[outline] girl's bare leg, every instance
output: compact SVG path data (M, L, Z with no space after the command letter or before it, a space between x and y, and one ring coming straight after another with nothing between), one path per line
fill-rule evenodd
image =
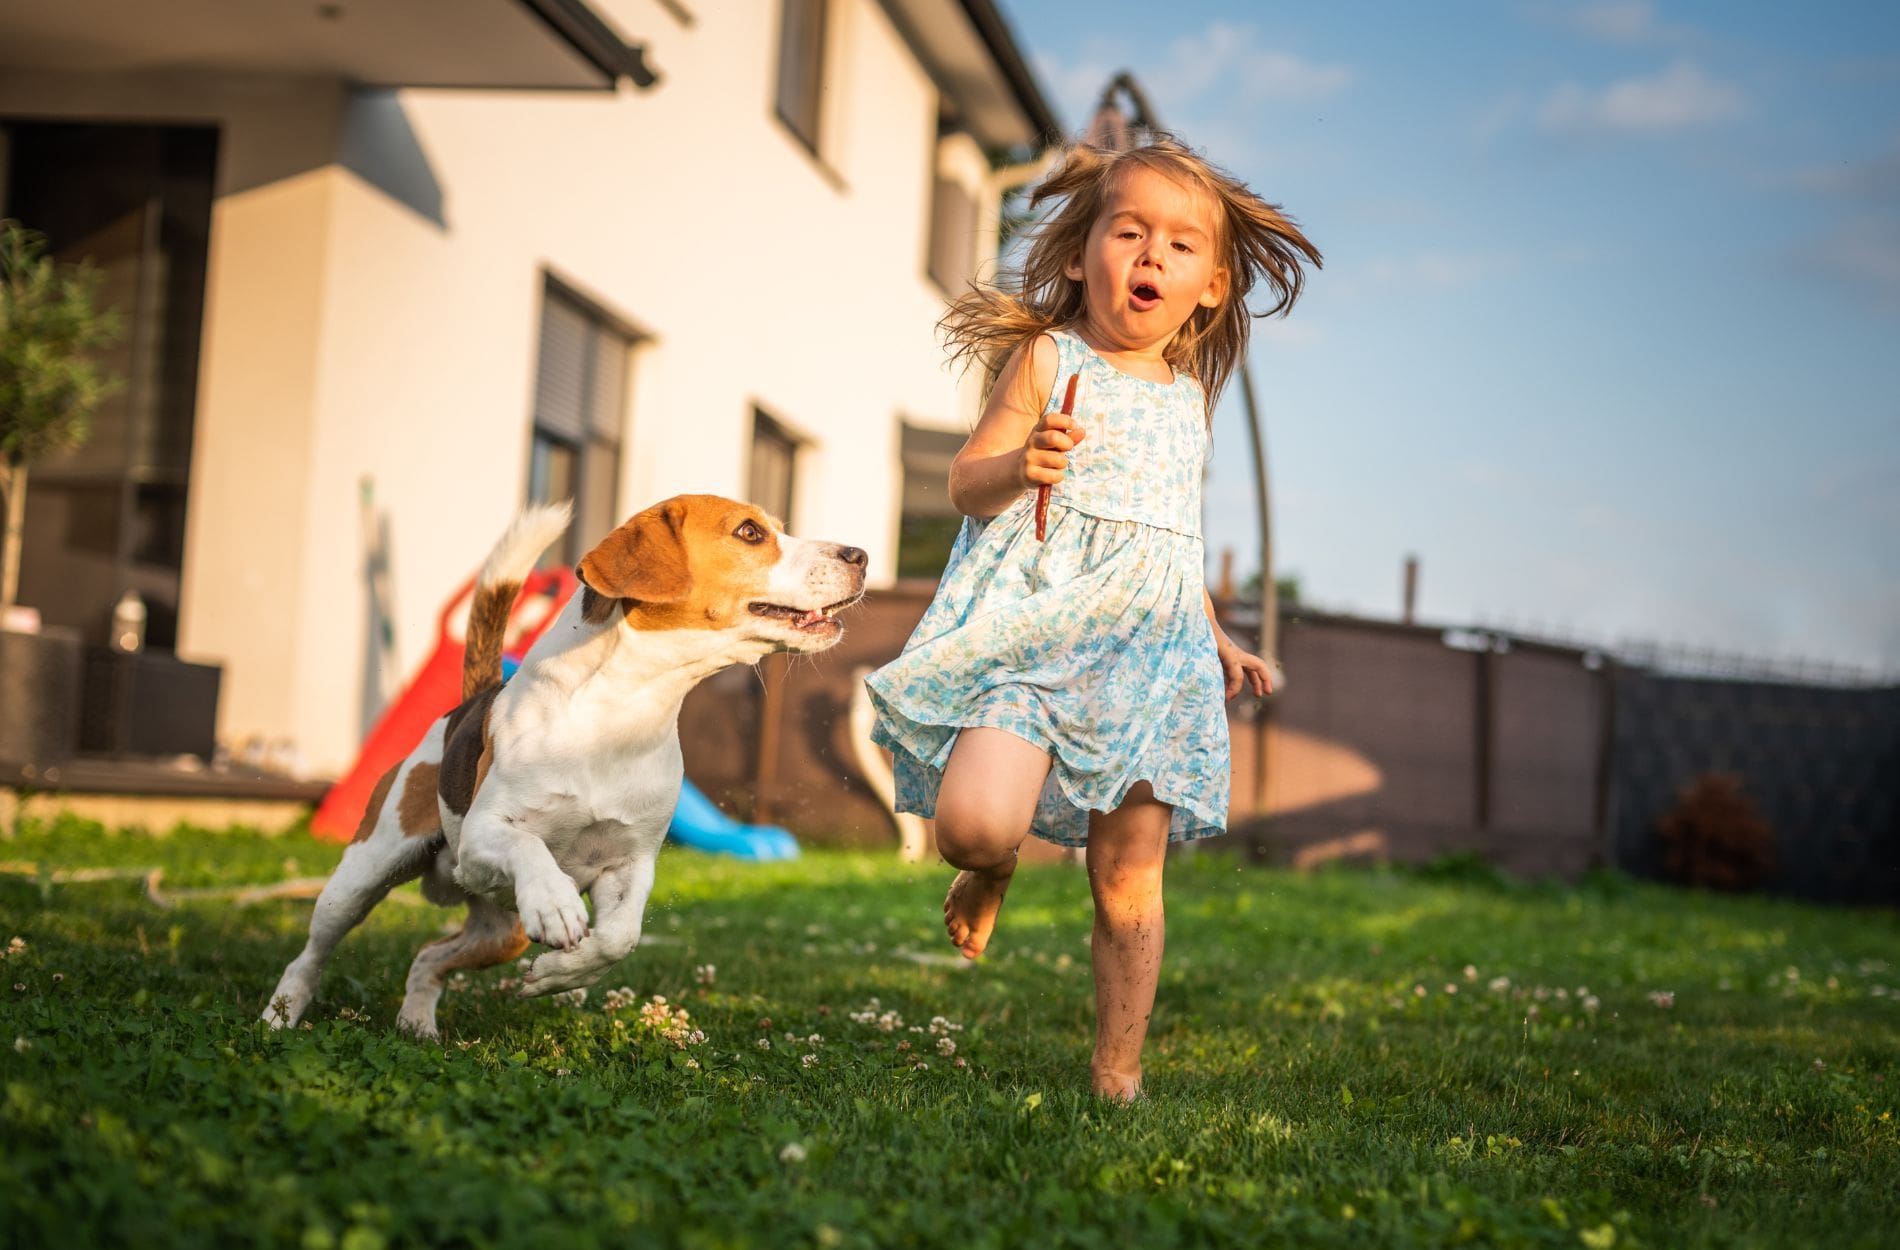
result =
M946 766L937 801L935 829L939 854L952 865L964 870L954 879L944 902L946 933L967 959L977 958L987 945L1016 864L1017 850L1029 833L1036 802L1051 765L1049 754L1023 739L1000 729L980 727L961 730Z
M1131 1101L1141 1093L1141 1055L1151 1016L1164 944L1162 878L1172 807L1155 800L1150 784L1138 784L1114 812L1092 814L1086 861L1095 911L1092 945L1097 1020L1095 1052L1090 1066L1094 1093L1117 1101Z

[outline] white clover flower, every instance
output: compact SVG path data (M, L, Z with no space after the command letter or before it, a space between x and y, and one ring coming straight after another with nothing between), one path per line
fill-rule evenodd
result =
M1649 991L1646 996L1651 1004L1662 1009L1673 1008L1675 996L1674 991Z
M1426 988L1421 984L1415 984L1413 991L1414 997L1422 998L1426 996L1427 992Z
M1478 972L1474 965L1468 964L1463 968L1463 974L1466 981L1476 981Z
M818 1056L814 1053L807 1053L802 1055L800 1061L802 1066L808 1068L815 1066L818 1061Z
M941 1038L937 1045L937 1051L940 1055L949 1056L955 1053L956 1049L956 1044L954 1040L946 1036Z
M769 1038L761 1037L756 1040L756 1046L762 1050L771 1050L771 1042Z
M1453 995L1457 994L1459 988L1457 984L1452 982L1445 983L1444 992L1449 995Z
M1598 1012L1600 1005L1600 1001L1598 997L1594 995L1584 994L1581 999L1581 1005L1586 1012L1593 1013Z
M824 1040L821 1034L814 1032L807 1037L807 1043L814 1045L821 1044Z
M690 1070L699 1070L701 1066L698 1060L690 1057L685 1061L684 1066Z
M30 1040L23 1036L18 1036L14 1039L13 1048L16 1053L24 1054L32 1049L33 1044Z
M697 965L694 972L695 981L702 986L710 986L715 983L716 975L716 966L711 964Z
M778 1156L781 1162L789 1164L801 1164L809 1157L806 1148L799 1143L791 1142L782 1147Z
M1494 992L1502 992L1508 990L1511 985L1510 979L1505 976L1499 976L1488 982L1488 988Z

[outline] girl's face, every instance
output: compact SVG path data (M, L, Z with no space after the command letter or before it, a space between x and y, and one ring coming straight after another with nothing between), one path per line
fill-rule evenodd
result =
M1065 275L1084 284L1088 321L1096 333L1118 348L1135 349L1164 345L1199 307L1216 307L1226 295L1229 274L1220 262L1216 203L1204 192L1145 166L1135 165L1114 177L1100 215L1092 226L1082 255L1065 266Z

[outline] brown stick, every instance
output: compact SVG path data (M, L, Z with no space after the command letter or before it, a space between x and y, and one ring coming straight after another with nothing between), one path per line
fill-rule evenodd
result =
M1038 541L1046 541L1046 524L1052 486L1048 484L1040 484L1037 488L1035 508L1035 530ZM1072 374L1068 381L1061 413L1066 416L1072 415L1079 373Z

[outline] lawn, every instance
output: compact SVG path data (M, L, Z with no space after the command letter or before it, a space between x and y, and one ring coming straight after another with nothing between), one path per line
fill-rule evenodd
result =
M1505 883L1472 866L1294 875L1202 853L1169 865L1169 943L1141 1105L1102 1106L1085 1095L1090 1009L1087 884L1074 867L1025 868L1014 887L991 955L973 968L947 956L936 917L948 870L875 856L818 853L767 867L665 852L643 946L583 1001L520 1001L506 991L512 966L473 975L442 1000L443 1047L415 1044L392 1029L408 959L450 919L406 888L343 945L304 1029L274 1034L255 1022L266 992L301 941L310 902L192 892L325 873L339 851L306 839L180 831L161 839L69 822L0 838L0 946L17 935L0 966L0 1242L23 1246L101 1245L927 1246L1860 1246L1891 1245L1900 1219L1900 923L1893 914L1681 893L1610 877L1573 888ZM74 881L63 871L162 867L158 904L137 875Z

